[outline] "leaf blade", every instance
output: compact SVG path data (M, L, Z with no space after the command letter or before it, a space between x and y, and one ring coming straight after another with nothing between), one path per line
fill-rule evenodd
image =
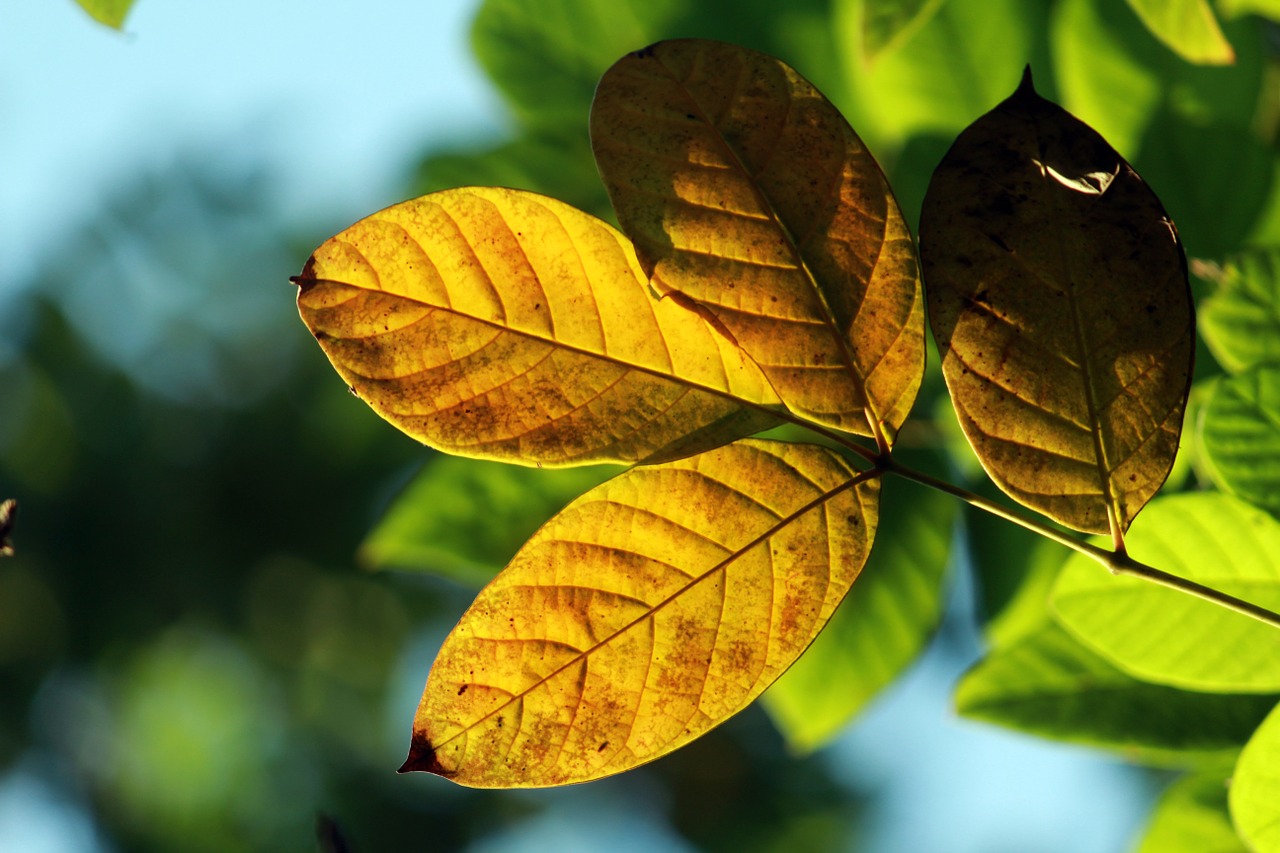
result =
M495 188L467 188L436 193L393 206L352 226L318 248L299 278L298 310L339 373L376 412L410 435L445 452L522 464L562 466L606 462L656 461L705 449L773 425L776 399L760 371L731 344L690 313L650 298L628 243L606 224L558 201L531 193Z
M871 436L870 415L892 438L911 407L923 373L923 306L910 234L879 166L836 109L814 87L779 60L745 49L702 40L664 41L619 60L602 78L591 111L591 135L597 162L624 231L636 242L638 257L659 293L680 295L720 321L763 369L791 411L818 423Z
M1077 638L1128 673L1147 681L1189 689L1215 692L1266 693L1280 691L1280 630L1216 605L1133 577L1109 575L1087 557L1075 554L1068 560L1054 588L1050 602L1058 618ZM1272 609L1280 608L1280 523L1263 511L1221 492L1184 493L1153 501L1140 526L1135 528L1127 543L1135 559Z
M878 481L858 477L837 454L817 446L747 440L664 465L636 467L581 497L535 535L495 582L482 591L440 651L417 713L408 769L428 769L471 787L555 786L599 778L659 757L698 736L750 702L798 656L821 628L861 569L877 523ZM490 641L507 637L516 648Z
M1202 335L1216 359L1229 371L1241 371L1253 365L1269 361L1280 362L1280 249L1273 248L1241 253L1230 258L1220 268L1209 265L1197 265L1197 274L1217 284L1217 290L1206 299L1200 309L1199 322Z
M916 659L937 627L942 611L942 576L948 561L956 502L940 493L897 478L883 484L876 544L857 583L806 652L762 695L763 704L793 751L807 753L826 745L882 690Z
M1123 531L1169 475L1176 452L1191 374L1193 331L1190 291L1180 242L1159 201L1117 152L1088 127L1034 92L1028 71L1015 94L965 130L934 173L921 217L921 249L932 328L941 353L944 375L963 429L991 478L1012 498L1069 526L1089 532Z
M1236 826L1240 833L1255 851L1272 851L1280 848L1280 774L1280 707L1278 704L1246 745L1236 765L1229 794L1229 807Z
M1221 377L1216 381L1200 412L1198 431L1202 462L1213 480L1221 489L1273 512L1280 512L1280 364L1260 364L1236 375Z
M1247 853L1247 849L1235 831L1228 813L1229 768L1212 766L1186 775L1169 786L1161 796L1137 852L1142 853Z
M1047 621L1038 628L993 651L962 677L955 694L956 708L963 716L1061 741L1108 749L1145 763L1179 765L1236 752L1275 702L1272 696L1200 693L1146 683L1126 674L1084 646L1059 625Z

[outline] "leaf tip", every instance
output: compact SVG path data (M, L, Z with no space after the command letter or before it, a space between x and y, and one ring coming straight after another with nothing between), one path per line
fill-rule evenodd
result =
M317 281L314 272L315 257L311 256L308 260L303 269L299 275L289 277L289 281L298 287L301 295L306 293Z
M1016 90L1015 94L1025 96L1033 96L1037 94L1034 85L1032 72L1030 63L1027 63L1024 67L1020 83Z
M412 738L407 758L402 765L398 768L397 773L402 774L419 771L433 773L447 778L453 774L446 770L439 762L436 757L436 751L426 739L415 732Z

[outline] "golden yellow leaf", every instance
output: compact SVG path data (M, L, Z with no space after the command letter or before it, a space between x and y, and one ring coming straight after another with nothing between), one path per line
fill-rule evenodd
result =
M602 77L591 111L591 135L598 164L618 216L655 288L711 315L729 331L762 368L789 409L809 420L872 436L871 419L892 439L912 405L924 370L923 304L911 236L879 166L834 106L806 80L778 59L739 47L702 40L665 41L621 59Z
M1088 126L1034 92L1028 70L1018 91L963 132L934 173L922 210L920 240L931 324L940 349L945 377L963 429L990 476L1014 499L1084 532L1121 533L1168 476L1178 445L1193 358L1193 323L1185 260L1175 228L1155 195L1118 153Z
M879 480L854 471L833 451L813 445L744 440L687 459L631 469L580 497L535 534L500 575L484 589L446 640L433 667L414 724L411 751L402 771L426 770L474 787L538 787L586 781L622 771L664 755L704 733L749 704L792 663L816 636L858 575L868 555L878 520Z
M651 296L628 241L605 223L554 199L510 189L466 188L436 193L391 207L353 225L318 248L297 280L299 312L338 372L375 411L413 437L450 453L531 465L561 466L607 461L655 461L703 450L774 425L778 400L757 367L730 342L693 314Z

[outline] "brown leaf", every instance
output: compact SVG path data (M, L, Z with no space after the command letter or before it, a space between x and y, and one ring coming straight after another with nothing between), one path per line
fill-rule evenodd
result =
M1184 254L1175 229L1158 199L1124 159L1088 126L1034 92L1029 69L1016 93L962 132L934 174L922 209L920 243L932 328L939 346L944 374L961 423L983 465L1000 487L1020 502L1080 531L1122 533L1168 476L1178 445L1193 359L1193 317Z
M892 439L913 403L923 372L923 302L910 234L878 164L835 107L811 84L778 59L739 47L704 40L675 40L657 44L623 58L603 76L592 107L591 134L597 162L624 231L632 238L641 264L658 293L675 295L718 319L762 369L789 409L805 418L845 430L873 436L872 420Z

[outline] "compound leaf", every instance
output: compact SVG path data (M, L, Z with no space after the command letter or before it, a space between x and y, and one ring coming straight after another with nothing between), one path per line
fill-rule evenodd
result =
M857 577L867 557L878 521L879 480L856 474L834 451L812 445L746 440L674 462L634 468L581 496L536 533L501 574L482 591L445 642L431 671L415 721L410 755L402 770L426 770L474 787L536 787L586 781L629 769L674 750L739 712L781 674L811 642Z
M597 162L623 230L633 239L640 262L656 290L704 313L723 326L759 364L790 411L816 422L871 436L878 427L892 439L913 403L923 372L923 306L912 242L901 213L875 160L833 105L789 66L764 54L708 40L665 41L621 59L601 79L591 111L591 134Z
M465 188L436 193L391 207L357 223L317 248L299 278L299 311L340 375L374 410L411 436L453 454L525 464L557 466L672 458L722 444L777 423L769 408L778 401L757 367L734 345L691 312L651 297L628 242L605 223L551 198L509 189Z
M1280 692L1280 630L1207 601L1131 576L1111 576L1088 557L1076 554L1068 560L1054 588L1051 603L1060 621L1088 646L1137 678L1186 689L1219 692L1259 693ZM1126 543L1134 559L1275 611L1280 605L1280 523L1264 511L1218 491L1174 495L1154 501Z
M1214 482L1222 488L1252 503L1280 513L1280 363L1259 365L1241 373L1216 380L1201 410L1199 420L1200 460Z
M1246 745L1236 765L1229 794L1229 807L1237 829L1254 851L1280 851L1280 705L1277 705Z
M922 211L920 240L932 328L942 355L943 372L962 427L990 476L1014 499L1076 529L1093 532L1123 531L1166 479L1175 458L1189 384L1194 344L1190 292L1181 244L1159 201L1121 156L1087 126L1034 92L1028 70L1018 91L963 132L934 173Z

